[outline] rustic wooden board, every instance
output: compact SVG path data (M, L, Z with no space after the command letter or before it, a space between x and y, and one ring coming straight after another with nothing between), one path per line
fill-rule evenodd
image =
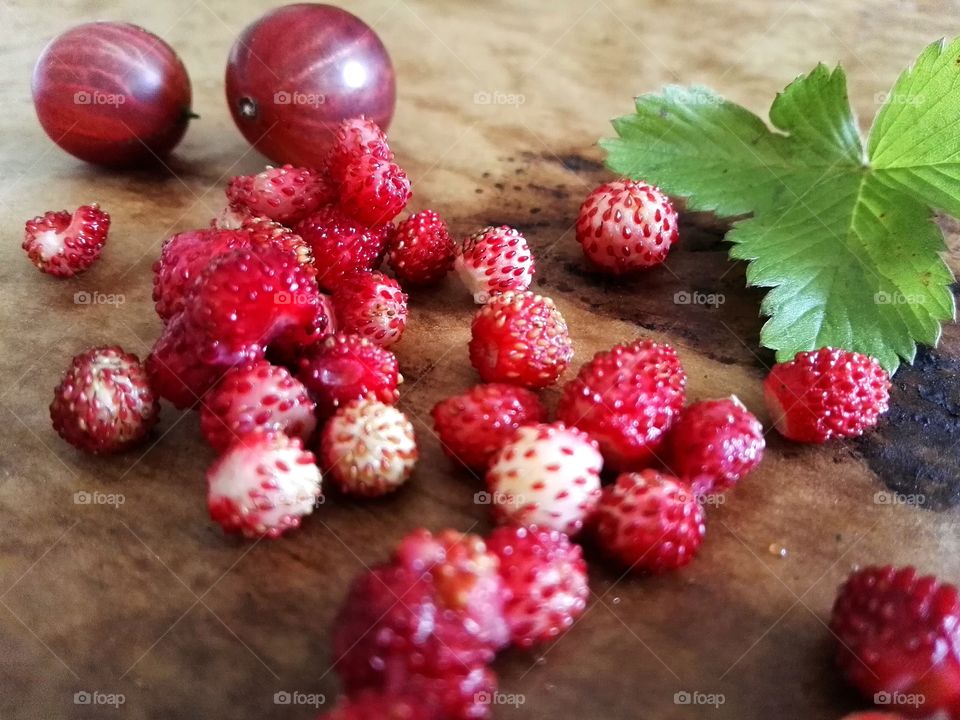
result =
M224 537L205 517L203 471L214 457L198 438L197 417L165 407L160 431L144 450L107 460L80 455L57 438L46 419L51 390L71 356L93 344L116 343L144 355L160 329L150 303L150 266L164 237L205 223L220 208L225 177L262 165L232 125L222 97L222 65L235 34L267 5L253 0L150 3L88 0L44 7L19 0L0 5L5 34L0 54L0 228L0 322L0 718L102 717L310 718L313 708L275 705L275 692L336 695L327 630L350 579L414 526L487 530L486 510L472 501L478 482L443 459L427 420L432 404L476 381L464 349L473 308L456 281L413 298L409 330L398 350L406 380L400 405L415 418L424 456L408 489L373 504L330 500L299 532L280 542L250 543ZM594 140L608 131L607 119L630 109L630 95L672 82L701 82L761 113L775 91L821 60L847 67L854 107L868 119L897 74L931 39L960 33L958 2L706 0L486 3L368 0L347 5L378 28L399 69L400 102L391 140L415 182L413 209L433 207L448 215L459 235L491 223L510 223L528 235L539 263L536 289L555 298L571 326L579 362L621 340L650 336L676 344L689 375L693 399L736 393L763 418L760 384L771 356L757 348L759 293L744 290L743 268L726 261L722 225L706 216L684 215L681 241L665 267L628 282L612 282L585 272L570 228L587 189L607 178ZM708 540L699 559L684 572L657 579L624 578L600 561L592 563L592 606L568 637L536 653L508 652L497 664L504 692L523 694L523 706L497 708L498 718L836 718L861 704L835 675L825 621L837 583L854 565L875 562L913 563L949 578L960 578L955 506L960 498L960 331L949 326L942 346L896 376L895 407L876 435L859 442L807 449L770 437L765 464L709 516ZM89 18L133 20L164 36L180 51L192 74L199 115L166 174L108 174L80 164L52 147L35 121L28 93L31 65L48 37ZM19 248L22 222L37 213L95 200L109 210L115 223L104 259L79 280L59 282L33 271ZM124 694L120 709L74 705L79 691ZM677 305L673 294L693 290L725 296L719 307ZM723 694L716 709L676 704L677 691ZM876 493L892 490L925 495L924 507L876 502ZM77 505L78 491L122 494L122 506ZM122 306L76 304L75 292L122 294ZM945 220L957 269L958 225ZM512 94L524 101L510 106L482 100Z

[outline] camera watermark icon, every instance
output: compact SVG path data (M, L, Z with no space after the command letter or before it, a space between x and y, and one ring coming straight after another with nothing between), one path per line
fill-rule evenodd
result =
M674 696L674 704L679 705L710 706L717 708L725 704L725 695L718 693L705 693L697 691L678 691Z
M926 102L926 96L921 94L895 94L888 92L879 92L874 95L874 102L879 105L887 104L896 105L919 105Z
M293 293L286 291L281 291L274 294L274 300L275 304L288 306L295 305L312 305L316 303L316 294L312 295L307 293Z
M502 505L521 505L525 504L525 499L523 495L517 494L510 494L497 491L493 492L485 491L479 491L474 494L474 504L481 505L489 505L493 504Z
M125 694L119 693L107 693L96 691L77 691L72 698L75 705L90 705L111 707L118 708L126 702Z
M277 691L272 698L275 705L283 705L302 706L318 708L326 703L325 695L321 693L306 693L298 691Z
M275 105L290 105L297 106L318 107L324 105L326 101L325 95L320 93L305 93L297 91L289 91L281 90L274 93L273 100Z
M884 305L915 305L922 304L924 300L923 296L919 294L905 294L898 291L891 293L880 291L874 294L874 300L875 304Z
M509 93L498 91L479 91L474 94L473 99L474 105L488 105L509 106L518 107L525 104L526 99L524 94Z
M73 502L77 505L105 505L114 507L115 509L125 504L125 495L118 493L105 493L98 491L88 491L83 490L73 493Z
M895 491L880 490L874 494L874 503L878 505L898 505L921 506L925 504L926 499L924 494L916 493L902 493Z
M125 304L125 295L117 293L104 293L96 291L78 291L74 293L73 300L74 304L81 305L111 305L117 307Z
M497 691L493 692L481 691L474 694L474 702L481 705L498 705L515 707L519 707L525 704L525 695L516 693L505 693Z
M891 692L881 691L874 694L874 703L877 705L890 705L898 707L912 707L917 708L925 704L925 696L920 693L915 693Z
M707 293L696 291L679 291L674 294L673 299L674 304L679 305L696 305L707 306L717 308L725 303L725 295L721 293Z
M74 93L73 100L74 104L79 105L108 106L118 107L126 102L126 98L123 94L107 93L96 91L88 91L82 90Z

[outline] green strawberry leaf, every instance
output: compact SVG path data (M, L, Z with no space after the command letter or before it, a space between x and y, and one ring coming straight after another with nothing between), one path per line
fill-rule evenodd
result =
M768 318L761 331L761 344L775 350L779 362L793 357L797 352L831 345L873 355L892 373L902 359L913 361L917 343L938 344L942 321L955 318L952 273L940 255L946 249L931 208L960 216L960 37L950 44L934 43L899 78L878 115L865 149L847 96L845 72L839 67L832 71L822 65L791 83L775 100L770 111L770 127L758 117L705 88L669 86L659 94L637 97L635 113L612 122L619 137L601 140L610 170L657 184L670 195L686 197L687 208L739 219L728 234L732 257L748 261L747 278L749 285L770 288L760 308Z

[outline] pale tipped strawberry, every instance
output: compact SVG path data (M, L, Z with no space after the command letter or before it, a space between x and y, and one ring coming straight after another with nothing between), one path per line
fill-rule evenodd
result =
M403 169L395 162L379 159L372 155L367 154L354 159L347 167L339 186L339 203L342 210L349 216L369 226L374 226L389 222L395 218L404 208L412 195L410 181Z
M51 211L26 222L22 246L32 263L42 272L58 277L71 277L88 269L99 257L107 239L111 217L94 203L82 206L72 213L65 210L57 212Z
M534 263L525 238L516 229L506 226L486 228L468 237L456 250L454 267L476 303L482 304L488 301L494 294L509 291L522 291L528 288L535 272Z
M215 217L211 219L210 225L211 229L232 230L240 229L245 221L259 217L252 212L247 206L238 204L228 203Z
M263 216L284 224L296 223L332 198L324 174L314 170L284 165L280 167L268 167L256 175L232 177L225 192L231 205L248 207L254 215Z
M360 398L341 407L329 421L323 431L321 450L322 467L327 471L339 489L346 494L367 497L380 496L396 490L409 479L418 457L418 450L412 424L405 415L394 407L369 398Z
M620 472L641 469L655 458L666 433L683 407L687 377L672 346L649 341L637 341L629 345L619 345L606 352L599 353L581 368L577 377L565 384L557 409L557 416L560 421L580 428L597 441L609 468Z
M337 128L335 141L329 152L327 160L327 169L332 180L338 185L343 181L348 167L361 156L369 155L379 160L392 161L395 157L389 147L386 136L380 127L373 121L361 115L343 120Z
M338 327L342 332L356 334L384 347L389 347L399 341L406 325L407 311L407 297L396 280L376 271L359 271L344 276L332 296Z
M349 218L337 207L325 206L299 223L295 230L311 247L318 272L317 281L321 289L329 292L335 290L343 276L359 270L372 270L379 264L392 231L392 225L369 228Z
M305 387L284 368L275 366L263 360L232 368L204 399L200 410L200 428L207 442L216 450L221 452L242 436L259 429L280 432L299 438L306 443L316 427L315 406Z
M636 473L626 473L619 476L614 484L605 487L591 523L599 545L603 552L627 569L637 572L644 571L656 574L679 568L689 563L698 551L705 533L704 513L691 488L677 478L649 469Z
M493 456L520 426L540 423L546 421L546 411L538 397L529 390L506 384L492 383L478 385L461 395L451 397L436 404L431 411L435 429L445 455L477 471L486 471Z
M456 245L452 239L446 224L439 214L431 210L424 210L407 218L398 225L387 254L387 261L401 283L415 286L436 283L445 277L453 267Z
M252 247L270 247L289 253L294 256L306 272L312 276L317 275L311 248L305 240L287 227L266 217L251 217L245 219L242 224L241 229L249 233Z
M822 443L834 438L846 438L859 436L876 425L889 406L890 377L874 358L847 350L826 347L815 351L799 352L792 361L775 365L764 382L765 403L776 428L786 438L803 443Z
M836 639L837 662L845 678L872 702L879 696L893 709L910 718L960 717L960 592L954 585L941 582L933 576L922 576L912 567L872 566L854 571L840 588L833 607L830 629Z
M729 398L698 402L684 409L668 433L665 443L665 462L676 475L690 484L698 494L724 491L732 487L761 462L765 445L762 423L734 396Z
M494 516L500 523L525 526L536 525L544 529L556 530L572 535L577 533L596 506L600 493L600 472L603 462L595 442L579 430L557 423L525 426L518 429L493 458L486 479Z
M507 599L503 611L510 628L513 643L522 648L554 640L573 625L586 608L589 592L586 564L580 547L569 540L564 533L534 528L504 526L495 529L487 539L487 548L500 558L500 571Z
M471 363L485 382L505 382L535 388L542 388L555 383L573 357L573 346L565 320L551 299L526 291L498 293L478 311L472 322L469 352Z
M396 357L392 352L356 335L339 333L327 337L320 343L309 348L301 359L297 376L306 386L317 404L319 418L328 418L342 405L356 399L372 394L375 399L387 404L394 404L399 396L397 385L402 382Z
M303 448L302 441L279 432L256 431L243 436L231 445L207 472L208 504L211 519L220 524L226 532L237 532L247 537L277 538L285 532L298 527L303 517L312 513L316 504L321 500L321 475L313 454Z
M267 344L288 327L306 327L314 317L319 294L312 277L303 268L294 256L273 248L234 249L218 257L205 269L191 289L185 310L194 325L212 339L221 341L232 347L253 343Z
M590 263L597 268L610 274L619 275L651 267L663 262L672 246L678 240L678 226L677 215L668 198L655 186L630 180L616 180L599 186L587 198L580 209L576 227L576 237Z
M160 400L150 385L146 371L136 355L125 352L117 346L92 348L74 357L54 393L54 399L50 406L50 414L54 429L65 440L79 449L96 454L106 454L124 451L142 441L158 421Z

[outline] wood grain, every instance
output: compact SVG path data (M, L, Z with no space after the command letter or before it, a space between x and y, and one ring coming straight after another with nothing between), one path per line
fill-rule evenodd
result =
M427 421L434 402L477 381L465 355L472 304L455 281L413 298L409 331L397 349L406 379L400 406L415 419L423 456L410 487L392 498L366 504L331 499L297 533L282 541L250 543L224 537L205 515L203 472L214 457L198 437L197 418L165 407L159 432L143 450L107 460L80 455L55 437L46 415L52 389L70 358L92 344L114 343L144 355L160 329L150 301L151 265L165 236L204 224L220 209L225 178L262 165L233 126L223 97L223 66L233 38L268 5L252 0L149 3L86 0L55 7L17 1L0 6L6 36L0 52L0 210L4 241L0 249L0 418L0 717L305 718L315 709L274 704L277 691L337 695L327 629L350 579L415 526L487 530L486 509L473 502L479 482L444 459ZM644 336L675 343L688 371L692 399L736 394L763 418L760 384L771 356L757 347L759 292L744 290L743 267L726 261L722 223L685 213L680 242L664 268L619 283L585 272L570 226L588 189L607 178L595 140L608 132L608 118L629 110L631 95L672 82L701 82L763 114L776 91L821 60L848 68L852 102L867 126L880 94L931 39L960 33L959 2L705 0L561 2L366 0L347 5L379 30L397 65L400 101L390 139L416 184L413 210L431 206L448 216L459 236L489 223L510 223L527 234L539 262L537 289L554 297L572 329L578 362L619 341ZM833 670L831 636L824 625L837 583L857 563L911 563L956 581L960 576L956 528L960 456L960 332L951 325L941 346L896 377L895 409L874 437L810 449L771 436L764 465L708 516L708 539L697 562L680 573L657 579L625 578L599 560L591 564L592 606L566 638L535 653L507 652L497 664L504 692L523 694L524 705L497 707L497 718L836 718L862 704ZM74 23L94 19L132 20L165 37L181 54L193 77L198 119L163 174L113 174L82 165L56 149L38 127L29 98L29 71L46 40ZM87 275L64 283L36 273L19 249L23 220L44 211L97 200L114 216L104 258ZM119 710L73 704L77 691L124 694ZM722 693L725 703L714 708L677 705L675 692ZM875 501L888 488L930 497L923 507ZM675 292L722 293L716 307L675 304ZM122 494L118 507L75 504L78 491ZM75 292L122 294L122 306L76 304ZM960 268L958 225L945 220L953 268Z

